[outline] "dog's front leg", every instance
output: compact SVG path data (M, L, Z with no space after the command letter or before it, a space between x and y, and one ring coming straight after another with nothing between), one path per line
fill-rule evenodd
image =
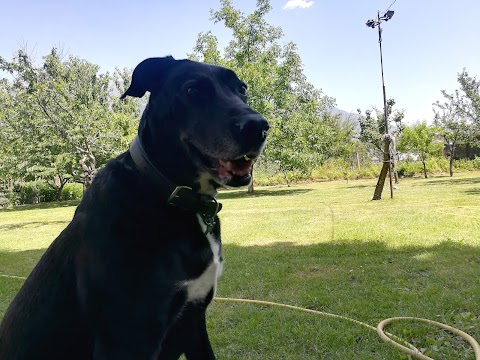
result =
M187 346L185 351L185 355L188 360L212 360L216 358L214 354L209 340L207 331L206 327L205 310L197 312L193 315L191 321L192 327L190 331L191 340Z
M94 342L94 347L93 360L156 360L160 351L162 342L166 333L167 324L166 311L161 311L162 308L167 307L160 304L154 307L152 303L144 302L137 302L136 304L126 301L121 301L121 304L112 302L108 303L108 309L104 309L97 319L97 331Z
M97 335L95 339L93 360L98 360L141 360L156 360L160 351L161 343L161 338L156 336L163 331L145 333L140 326L133 326L128 333L122 334L107 334Z
M215 358L208 336L206 327L205 310L205 305L188 304L175 324L169 331L165 340L162 346L162 350L158 359L161 360L177 360L181 354L184 354L188 360L214 360Z
M157 335L163 332L158 326L153 326L148 333L142 330L142 325L138 326L133 326L124 333L120 334L118 332L98 334L95 339L93 360L141 360L156 360L160 351L161 343L161 338ZM158 328L158 332L152 332L153 328Z

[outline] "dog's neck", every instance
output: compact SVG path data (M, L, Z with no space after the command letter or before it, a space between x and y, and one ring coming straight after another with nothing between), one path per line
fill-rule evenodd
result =
M221 203L218 203L215 198L216 190L214 186L208 181L209 185L203 184L203 190L201 182L198 190L188 186L178 186L167 178L155 165L148 156L143 147L138 135L131 144L129 152L134 163L139 172L152 184L157 191L160 197L169 205L185 210L200 214L204 221L208 232L211 232L215 223L215 217L222 207ZM210 194L213 190L214 194Z
M198 177L197 183L199 187L198 190L199 193L209 195L215 197L216 197L218 192L217 191L218 185L215 185L215 184L211 175L207 173L201 173Z

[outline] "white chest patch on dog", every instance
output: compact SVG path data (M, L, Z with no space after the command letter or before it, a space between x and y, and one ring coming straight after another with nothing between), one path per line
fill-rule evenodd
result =
M215 296L217 285L217 280L220 276L223 270L223 260L220 253L220 242L213 234L209 233L206 236L210 246L213 255L213 259L202 274L198 278L187 280L182 283L182 287L187 289L187 301L192 302L204 300L213 288L214 296ZM206 231L206 227L200 215L196 215L204 233Z

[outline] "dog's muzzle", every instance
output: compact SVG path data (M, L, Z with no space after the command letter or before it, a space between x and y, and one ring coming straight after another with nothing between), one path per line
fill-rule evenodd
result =
M216 169L222 183L232 186L241 186L249 183L251 179L252 166L263 150L270 125L267 120L259 114L254 113L243 117L241 121L237 121L235 124L234 139L235 137L239 150L237 155L229 158L218 159L218 168Z
M236 122L235 127L239 130L236 135L241 146L245 151L245 155L250 158L254 158L259 156L263 148L270 126L267 120L261 115L257 113L253 113L242 117L241 121Z

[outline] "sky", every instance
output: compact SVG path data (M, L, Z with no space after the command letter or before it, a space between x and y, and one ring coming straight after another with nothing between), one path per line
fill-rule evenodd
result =
M381 109L383 102L377 29L368 28L364 23L389 8L396 12L390 21L382 23L384 72L387 97L396 99L397 108L406 110L405 122L412 123L423 120L432 121L432 102L443 99L440 90L451 92L458 88L457 74L465 68L472 75L480 77L480 28L478 20L480 9L480 0L270 0L273 10L265 17L269 24L281 27L284 33L283 43L292 41L297 44L307 80L326 94L336 99L337 107L348 112L356 112L357 107L364 110L374 106ZM146 57L171 55L177 58L184 58L192 51L199 32L212 31L218 38L222 49L231 38L231 32L221 24L215 24L210 19L210 9L220 9L220 0L140 0L132 1L90 0L76 1L54 0L0 0L3 15L0 24L0 55L10 61L16 50L24 46L39 61L53 47L60 47L69 54L78 56L101 66L101 71L111 71L117 68L133 68ZM232 0L233 6L248 14L255 9L256 0Z

